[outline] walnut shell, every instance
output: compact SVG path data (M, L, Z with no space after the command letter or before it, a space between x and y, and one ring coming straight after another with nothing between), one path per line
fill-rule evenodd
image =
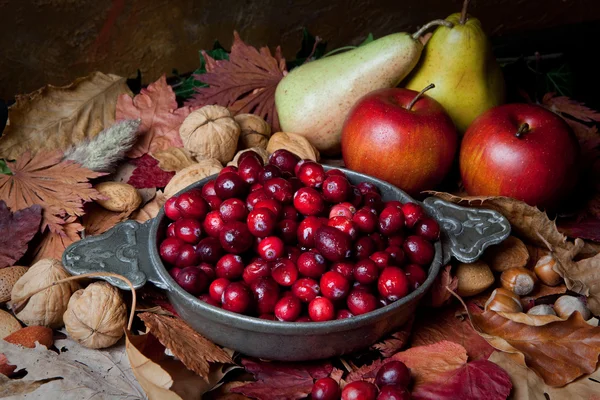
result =
M205 160L202 160L197 163L183 169L177 172L164 189L164 200L168 199L184 188L208 176L218 173L223 167L219 161L215 159L209 159Z
M42 259L30 267L26 273L15 283L11 292L12 304L16 317L27 325L38 325L56 329L63 325L63 315L66 309L71 295L81 287L74 281L67 282L54 286L34 295L27 300L24 305L20 304L22 298L35 291L52 283L70 276L58 260L50 259Z
M224 164L231 161L236 151L241 130L239 125L235 121L227 108L215 105L209 105L196 110L187 116L183 122L179 130L180 136L185 148L190 151L196 159L216 159Z
M271 133L271 127L264 119L254 114L239 114L234 117L241 129L238 146L241 149L246 149L256 147L266 149Z
M63 317L66 330L70 337L86 347L96 349L105 348L114 344L122 337L127 321L127 308L118 289L103 281L91 283L85 288L75 292L70 298L67 309Z
M272 134L267 146L267 152L270 154L279 149L285 149L297 155L302 159L309 159L317 162L320 158L319 151L303 136L294 133L280 132Z
M238 166L238 161L240 156L245 152L249 151L253 151L257 153L262 159L265 165L266 164L268 163L269 155L265 149L260 147L253 147L251 148L241 150L235 155L234 159L227 164L227 166Z

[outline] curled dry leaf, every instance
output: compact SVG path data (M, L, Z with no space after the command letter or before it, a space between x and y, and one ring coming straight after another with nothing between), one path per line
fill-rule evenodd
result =
M122 212L116 212L108 210L95 203L87 203L85 206L86 213L82 218L82 222L86 236L90 236L99 235L107 231L119 223L128 219L133 210Z
M415 318L414 313L409 320L396 332L392 333L389 337L384 340L373 345L372 347L380 352L383 357L390 357L394 354L401 350L404 346L408 344L408 340L411 335L412 331L413 325Z
M46 383L62 379L61 377L36 380L24 379L9 379L0 372L0 398L4 398L13 397L19 395L24 395L36 391L41 386ZM0 371L2 365L1 360L4 356L0 354Z
M302 159L309 159L315 161L319 161L320 157L319 151L303 136L294 133L284 132L276 132L271 137L267 145L267 152L270 154L279 149L285 149L295 154Z
M187 167L196 163L189 150L179 147L172 147L154 153L150 155L158 161L158 166L161 170L171 172L177 172Z
M452 266L447 264L441 271L436 278L429 292L426 296L426 301L428 305L435 308L440 307L448 303L452 295L450 291L456 291L458 287L458 279L456 276L452 276L451 272Z
M0 140L0 158L18 159L26 152L36 153L41 150L48 151L58 150L63 151L82 140L92 138L114 123L117 98L130 92L126 83L126 78L110 74L106 75L100 72L94 72L88 76L79 78L67 86L59 87L48 85L30 94L17 96L15 104L9 108L9 122Z
M81 239L80 233L84 228L77 220L77 218L73 216L66 219L65 223L62 227L63 231L62 233L57 233L50 231L45 232L40 242L36 248L34 253L34 257L31 263L35 263L43 259L51 258L52 259L62 259L62 255L65 249L71 244Z
M171 197L184 188L202 179L218 173L223 167L219 161L215 159L209 159L205 160L201 160L197 163L178 171L164 189L164 194L165 200Z
M157 337L162 344L172 352L175 356L181 360L186 367L201 376L206 377L210 369L210 363L235 364L229 354L221 348L202 336L194 330L181 319L149 313L142 313L139 316L144 322L152 334Z
M496 312L501 316L514 322L515 322L532 326L542 326L547 324L551 322L562 321L564 320L555 315L534 315L528 314L521 312Z
M140 223L143 223L157 216L162 206L165 203L166 199L164 195L161 191L157 191L156 195L153 200L152 200L139 210L132 214L132 219Z
M237 122L241 129L238 148L245 149L256 147L266 149L268 141L271 136L271 127L264 119L257 115L253 114L239 114L234 116L235 121Z
M19 278L24 275L28 268L23 266L14 266L0 269L0 305L10 300L11 296L11 292L14 285Z
M505 240L498 244L488 247L483 254L483 258L488 264L493 271L499 272L516 267L525 267L529 260L529 253L524 243L518 238L511 235Z
M36 205L11 213L5 202L0 199L0 269L11 266L21 258L27 250L29 242L39 230L42 216L42 206Z
M234 156L233 160L226 164L229 166L238 166L238 161L240 156L244 153L248 151L253 151L259 155L262 159L264 164L268 163L269 154L264 148L258 147L254 147L250 148L244 149L236 153L235 158Z

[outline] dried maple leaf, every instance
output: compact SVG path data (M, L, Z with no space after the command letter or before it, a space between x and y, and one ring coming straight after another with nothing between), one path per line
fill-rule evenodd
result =
M146 154L132 161L136 166L136 167L127 183L139 189L150 188L164 188L174 176L176 172L169 172L161 170L158 166L159 162L148 154Z
M85 204L85 214L82 218L82 223L85 230L85 235L88 236L99 235L107 231L119 223L127 219L132 212L132 210L121 212L114 212L106 209L94 202Z
M240 393L246 396L262 400L293 400L306 398L311 391L315 380L329 376L333 370L330 363L308 362L300 364L273 362L261 362L243 358L242 363L247 372L252 373L257 381L233 388L231 391L235 393Z
M70 245L80 240L80 233L85 228L78 222L76 217L69 217L62 226L63 228L63 232L57 233L50 231L45 232L40 242L37 246L34 253L32 264L42 259L51 258L60 260L65 249Z
M434 308L441 307L448 303L452 295L448 289L455 291L458 286L458 277L452 276L451 273L451 265L446 265L436 278L426 298L426 304Z
M197 93L185 103L195 107L214 104L232 108L233 113L253 113L263 117L272 127L272 131L277 132L280 128L274 98L276 86L286 73L286 65L279 46L276 49L273 57L268 47L263 47L259 50L244 43L240 38L238 33L234 31L234 40L228 60L215 60L205 52L202 53L206 62L206 73L199 75L194 75L196 79L209 85L209 87L199 87L195 89Z
M229 354L221 348L202 336L194 330L181 319L149 313L142 313L139 316L144 322L152 334L157 337L162 344L170 350L175 356L181 360L186 367L201 376L206 377L210 369L210 363L232 364L234 363Z
M555 93L546 93L543 98L542 102L546 107L559 114L567 114L582 121L589 122L595 121L600 123L600 113L587 107L582 103L573 100L565 96L555 96Z
M11 266L21 258L26 253L29 242L39 230L42 213L42 209L40 205L34 205L16 212L12 214L4 201L0 199L0 268Z
M176 172L196 163L191 154L187 149L179 147L171 147L165 150L153 153L152 157L158 160L158 166L161 170L171 172Z
M404 347L408 342L409 337L411 336L413 325L415 318L414 313L410 318L398 331L393 333L388 337L384 340L380 342L373 345L372 347L377 350L381 353L383 357L390 357L396 353Z
M166 75L162 75L157 81L142 89L140 93L133 98L126 94L119 96L116 107L116 120L131 119L141 119L141 124L137 132L139 137L137 142L128 154L129 157L136 158L150 152L156 152L173 146L178 147L183 146L179 133L179 127L192 110L189 106L178 108L175 94L166 81Z
M26 153L14 162L9 162L8 165L13 175L0 174L0 196L7 204L14 211L29 207L35 204L41 205L43 209L43 217L41 227L43 233L47 226L53 233L64 233L65 215L78 216L83 215L83 203L103 198L91 185L88 180L104 175L84 168L70 161L61 161L62 153L58 151L48 153L40 152L32 157L30 153Z

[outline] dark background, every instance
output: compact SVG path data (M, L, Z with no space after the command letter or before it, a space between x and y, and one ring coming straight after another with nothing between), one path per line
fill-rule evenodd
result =
M151 82L164 73L171 77L174 68L181 73L189 73L199 66L198 50L211 48L216 39L228 50L232 40L232 32L235 28L247 43L257 46L267 45L273 48L280 44L286 58L293 59L300 46L303 28L327 41L327 50L360 43L371 31L376 38L393 32L405 30L412 31L429 20L444 17L461 9L462 0L295 0L238 1L234 0L112 0L0 0L0 24L3 33L0 38L0 98L10 103L16 94L30 92L46 84L63 85L96 69L133 78L140 70L143 84ZM471 0L470 13L480 19L491 36L497 56L503 58L532 57L537 50L542 57L541 63L516 61L506 67L513 94L519 86L535 97L535 92L542 92L550 82L545 72L551 72L551 81L560 80L561 92L600 109L596 89L598 85L597 44L600 37L600 0Z

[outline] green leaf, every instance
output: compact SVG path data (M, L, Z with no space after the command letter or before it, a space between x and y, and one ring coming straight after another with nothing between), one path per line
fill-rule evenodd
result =
M370 43L374 41L374 38L372 33L369 33L367 37L358 47L360 47Z
M5 161L6 160L0 159L0 174L11 175L12 175L12 173Z
M307 58L310 56L312 61L321 58L324 54L328 43L321 41L315 47L316 37L311 34L306 28L303 28L303 37L300 50L296 54L296 59L292 60L286 62L286 64L288 71L306 62ZM311 55L313 48L315 49L314 54Z
M181 81L172 86L177 97L184 99L192 96L195 92L195 87L206 87L207 85L197 80L195 75L201 75L206 73L206 63L201 51L199 53L200 67L194 71L191 75L186 78L180 77ZM216 60L229 60L229 53L222 47L218 41L216 41L213 46L212 50L207 51L207 54ZM177 75L176 71L173 72Z

